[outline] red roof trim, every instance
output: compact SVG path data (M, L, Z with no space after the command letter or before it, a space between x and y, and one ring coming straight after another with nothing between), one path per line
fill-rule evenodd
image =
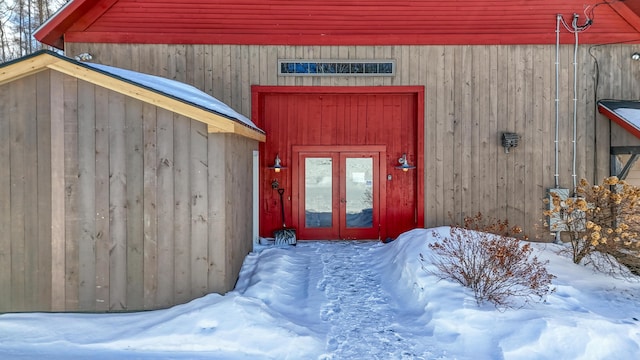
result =
M630 8L625 4L621 2L613 2L609 4L613 10L614 10L623 18L635 29L640 32L640 17Z
M472 34L459 32L436 34L421 28L411 32L412 27L407 27L403 33L390 34L386 33L375 34L375 29L371 28L367 34L326 35L296 32L294 28L283 27L279 29L275 28L267 32L238 33L238 28L229 29L229 33L211 33L216 31L212 29L206 30L207 34L185 29L185 32L157 33L157 29L143 33L137 33L138 29L144 31L144 23L134 26L128 26L111 32L108 27L118 26L109 15L112 9L115 15L124 9L121 5L126 2L119 0L72 0L36 31L35 38L42 42L63 49L66 42L146 43L151 44L245 44L268 45L459 45L463 44L478 45L551 44L555 42L552 15L549 21L549 32L516 33L508 32L484 33L477 31ZM581 43L640 42L640 17L634 8L620 1L608 3L608 22L614 21L619 27L609 32L597 31L587 31L581 34ZM573 43L573 38L570 34L562 32L561 43ZM474 15L462 14L458 19L473 19ZM122 6L131 6L142 3L131 2ZM241 5L245 6L251 2L243 0ZM380 2L389 6L393 3L388 1ZM617 17L616 22L610 16ZM548 0L552 7L552 0ZM436 17L441 15L431 14Z
M69 27L68 31L79 31L86 30L90 26L97 20L109 9L119 1L117 0L104 0L99 2L93 6L79 19Z
M640 130L635 126L622 117L618 116L615 111L607 107L600 102L598 105L598 111L612 121L613 121L627 131L638 138L640 138Z
M41 42L55 47L59 49L64 49L64 35L68 28L100 0L73 0L65 5L60 9L48 20L38 28L34 34L34 37Z
M516 36L506 36L502 34L478 34L472 37L466 34L454 34L426 35L416 34L371 36L367 35L309 35L215 34L138 33L94 32L67 32L65 36L66 42L132 43L145 44L223 44L282 45L426 45L507 45L530 44L555 44L555 31L547 34L520 34ZM609 34L605 33L592 33L586 32L581 35L581 43L640 42L640 34L632 33ZM561 34L561 43L570 43L574 41L573 34Z

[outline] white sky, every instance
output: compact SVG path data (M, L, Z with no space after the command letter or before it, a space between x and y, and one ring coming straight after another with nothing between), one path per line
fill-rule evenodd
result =
M498 311L491 305L477 306L469 290L449 281L439 280L422 269L418 254L428 252L427 243L433 241L432 230L418 229L404 234L392 243L368 242L298 242L297 247L263 248L246 256L236 289L224 296L213 294L170 309L132 314L6 314L0 316L0 359L298 359L550 359L640 359L640 283L612 278L573 263L565 255L558 255L561 245L534 243L535 253L541 260L549 259L548 271L557 276L553 283L556 290L545 302L530 304L519 310ZM449 228L434 229L446 237Z

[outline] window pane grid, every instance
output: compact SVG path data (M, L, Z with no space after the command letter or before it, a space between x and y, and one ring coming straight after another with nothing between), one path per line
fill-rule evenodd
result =
M395 76L395 60L386 60L382 61L376 60L354 61L322 60L307 61L299 60L278 60L278 74L284 76L380 76Z

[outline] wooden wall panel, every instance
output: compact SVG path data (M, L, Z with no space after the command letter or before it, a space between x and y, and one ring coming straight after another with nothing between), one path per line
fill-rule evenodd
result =
M0 174L0 253L0 293L0 311L27 311L34 308L46 310L51 309L51 244L49 240L51 236L51 198L50 181L51 177L50 168L51 160L49 147L51 143L47 138L50 127L39 121L38 114L44 112L49 113L48 71L44 73L25 77L1 87L0 94L3 99L0 109L0 138L2 142L0 160L1 169ZM45 152L41 146L48 146ZM44 88L37 88L40 83Z
M11 284L10 289L12 306L22 312L26 309L25 298L25 243L25 190L25 167L29 165L25 163L25 133L29 130L25 121L27 117L25 105L21 100L22 95L26 92L28 79L24 78L15 82L9 91L9 106L12 112L9 118L10 128L10 174L9 178L11 187L10 198L11 205L9 230L11 241L10 254L11 260L10 264Z
M95 311L108 311L110 307L110 267L111 263L110 256L111 252L110 191L110 132L109 118L110 114L109 105L109 91L103 88L95 87L95 186L95 207L94 211L95 215L95 272L96 276L95 283Z
M208 250L207 254L209 270L208 282L209 291L218 292L225 292L232 288L235 283L246 254L252 250L252 242L244 240L252 238L252 227L247 225L251 222L253 189L251 182L244 181L252 176L252 157L247 158L245 154L250 154L259 147L256 142L242 138L236 135L222 134L210 134L208 138L208 161L209 169L225 169L211 174L208 180L208 190L209 195L208 208L209 215ZM221 201L230 193L234 194L232 198Z
M127 206L126 171L127 153L126 140L127 134L126 127L125 96L110 91L108 98L109 106L109 164L110 172L109 195L109 222L110 245L109 260L109 310L127 310L127 300L126 296L127 286L127 268L126 264L127 250Z
M157 118L158 110L154 106L147 104L143 104L143 160L144 164L143 173L143 265L143 294L144 302L143 307L147 309L153 308L156 306L159 277L158 279L158 271L160 267L158 263L158 203L158 198L164 196L164 194L158 194L158 167Z
M79 182L79 167L78 128L78 79L66 76L63 78L64 104L64 132L65 140L64 157L65 207L64 211L65 217L65 308L70 309L78 308L79 302L79 288L80 284L79 271L79 210L78 205L80 200L78 192Z
M16 256L1 263L0 286L14 289L13 295L0 294L1 306L19 302L49 310L160 308L184 301L204 292L201 259L197 255L206 245L193 239L206 228L196 220L206 218L207 291L228 291L250 245L251 234L246 223L251 213L249 178L251 153L257 143L228 135L208 134L204 153L201 129L167 111L142 106L121 96L49 71L1 87L3 120L0 125L0 164L4 175L0 181L0 215L0 257ZM425 87L424 130L425 137L424 154L425 225L445 225L478 211L524 226L531 235L540 216L546 189L554 186L555 76L554 46L386 46L367 48L351 46L320 47L201 45L197 47L158 45L68 44L70 53L76 49L93 53L95 60L188 81L250 116L251 104L248 96L251 85L305 85L322 86L421 85ZM593 182L608 175L610 122L594 110L597 98L640 98L640 90L636 85L640 70L629 58L633 46L620 44L578 48L578 70L576 179L584 177ZM379 140L380 133L366 133L364 137L347 138L352 126L365 125L361 100L335 98L318 107L299 109L290 102L276 103L278 113L292 114L283 127L271 129L269 139L281 140L286 129L309 141L317 130L325 144L330 136L354 143ZM397 75L389 78L321 77L316 79L276 76L275 60L283 58L325 58L360 59L380 56L397 60ZM559 56L559 187L572 187L573 75L573 46L563 44ZM499 141L502 131L514 131L521 135L520 145L506 154ZM297 120L301 115L322 118L330 112L338 122L322 122L310 133ZM267 192L260 212L279 218L274 192ZM225 168L224 174L211 173L204 190L202 173L205 168ZM26 212L38 214L37 228L26 228ZM377 111L396 117L395 104L383 104ZM228 193L247 193L247 198L226 200ZM37 97L36 107L23 105L25 97ZM206 214L193 196L207 198ZM32 236L51 237L47 244L31 240ZM397 154L388 154L387 167L394 166ZM3 114L18 115L30 119L37 115L38 123ZM43 265L42 271L29 267L33 261ZM36 296L51 299L44 304L32 298ZM187 237L177 238L186 226ZM88 136L95 121L94 137Z
M539 101L531 102L530 117L528 123L526 138L528 168L527 169L527 184L525 196L527 208L524 219L525 223L512 225L519 225L529 229L533 228L538 220L526 214L541 214L545 208L545 204L540 201L540 194L546 193L545 178L551 169L549 162L553 157L553 152L549 145L549 136L553 127L550 121L540 121L536 119L553 119L553 113L547 104L552 103L553 75L553 66L548 60L552 54L549 47L541 46L534 46L530 51L532 71L529 89L531 99L539 99ZM536 144L547 144L543 146L536 149Z
M63 311L66 305L65 278L65 215L65 132L64 97L63 74L52 71L50 75L51 115L51 212L51 229L52 233L51 240L51 286L52 290L51 299L51 311Z
M82 81L78 81L78 119L82 119L78 123L78 203L79 229L78 239L79 273L79 300L78 309L88 311L96 311L96 295L96 215L96 120L95 85Z
M208 136L208 147L207 152L208 164L210 169L225 169L221 171L212 172L208 179L208 212L209 216L208 233L208 250L207 254L208 260L208 286L211 291L224 291L226 284L225 276L228 250L229 245L227 239L226 228L227 220L226 203L219 200L224 198L228 187L226 171L227 165L225 160L229 157L226 146L226 135ZM224 238L224 242L219 240Z
M191 120L175 114L174 119L174 186L173 190L174 194L174 267L174 300L180 303L187 301L190 297L191 273L191 253L190 249L191 241L191 195L190 168L191 164L190 155Z
M174 194L174 129L173 114L163 109L157 109L157 188L158 194L163 194L157 198L158 227L157 231L158 263L158 279L159 279L156 297L157 306L164 307L169 306L174 303L174 294L175 290L174 273L175 269L174 260L175 249L174 244L175 239L174 222L175 205Z
M425 86L425 148L424 157L425 225L430 226L451 224L450 213L457 222L465 215L472 215L477 211L521 225L532 233L544 206L541 202L548 188L555 186L555 45L480 46L252 46L204 45L202 51L207 56L201 74L194 74L193 79L205 77L206 91L249 116L250 105L242 94L253 84L264 85L363 86L378 84ZM634 84L640 76L640 69L631 62L632 45L608 45L582 46L578 48L578 78L576 177L599 181L608 174L609 121L594 111L594 100L605 98L638 98L640 90ZM357 59L371 58L393 58L397 64L397 76L380 78L330 77L308 78L276 75L276 59L316 59L320 58ZM572 147L573 115L573 45L560 45L558 82L559 94L559 186L569 188L573 186L573 152ZM501 132L517 132L521 137L520 145L506 154L500 144ZM118 49L121 45L68 43L72 53L76 47L101 54L108 49ZM166 76L171 74L162 68L147 66L152 60L139 61L139 70ZM168 57L178 56L173 45L164 45L158 51ZM268 134L269 139L278 139L278 128ZM156 45L138 45L143 53ZM276 154L266 154L268 159ZM269 194L264 194L270 204ZM98 56L95 61L104 61Z
M226 137L226 155L225 173L226 177L225 184L226 194L234 194L233 197L226 196L225 207L226 216L225 233L226 248L225 257L226 264L224 276L224 289L232 289L237 280L240 269L246 256L252 249L252 242L247 240L252 239L253 233L251 224L253 203L253 187L252 182L246 179L252 179L252 152L258 149L258 142L230 134L225 135L217 135Z
M50 71L44 71L37 74L37 92L36 96L37 120L37 186L38 202L35 223L37 227L37 239L38 243L36 263L38 275L36 279L35 287L37 290L35 294L36 302L34 307L46 311L51 310L51 264L52 260L51 251L51 238L52 233L51 214L52 209L51 204L51 114Z
M208 175L209 173L207 151L207 141L208 137L206 125L193 120L192 119L189 137L191 146L190 153L190 162L191 202L191 217L190 221L191 227L190 231L191 235L190 256L191 272L190 287L191 291L189 295L192 298L200 297L208 293L208 241L207 237L209 217L208 214Z
M225 292L232 289L245 256L252 248L252 194L252 158L258 142L235 135L209 134L204 124L57 72L43 72L0 86L0 141L0 164L3 170L0 179L0 271L0 311L110 311L156 309L182 303L211 292ZM176 77L189 74L174 64ZM138 53L128 47L124 53Z
M12 113L9 101L1 101L0 106L0 146L0 169L2 176L0 176L0 199L4 199L0 203L0 289L11 289L11 234L10 230L11 222L11 200L10 196L11 192L11 135L11 131L10 114ZM12 304L10 291L0 291L0 311L11 308ZM7 99L11 90L11 84L0 85L0 95L3 99Z
M24 118L22 120L25 126L24 140L24 191L24 206L25 212L24 227L24 279L25 285L24 298L23 302L26 309L37 307L38 303L37 297L38 291L37 287L39 274L38 271L38 230L33 221L33 215L38 213L38 167L37 108L34 102L22 102ZM37 93L38 85L36 76L31 76L26 78L26 86L22 96L29 99L37 99Z
M126 224L127 228L126 239L126 271L127 275L126 282L126 309L140 309L144 308L144 204L144 165L143 120L143 104L138 100L126 98L125 102L126 156Z

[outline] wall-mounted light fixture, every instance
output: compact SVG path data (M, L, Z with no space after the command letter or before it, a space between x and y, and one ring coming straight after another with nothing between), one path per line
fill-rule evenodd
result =
M394 167L397 169L399 169L405 172L406 172L410 169L415 169L416 167L409 164L407 160L406 153L403 153L402 157L398 159L398 162L402 165Z
M640 61L640 54L639 52L635 52L631 55L631 59L636 61Z
M93 60L93 58L92 54L85 52L80 54L79 54L74 57L76 61L88 62L89 61Z
M505 132L506 133L502 133L502 145L505 149L505 153L509 153L509 149L513 147L517 147L518 146L519 138L520 138L518 134Z
M286 169L287 168L281 165L281 161L278 154L277 154L275 159L274 160L274 165L269 167L269 169L273 169L276 172L280 172L282 169Z

